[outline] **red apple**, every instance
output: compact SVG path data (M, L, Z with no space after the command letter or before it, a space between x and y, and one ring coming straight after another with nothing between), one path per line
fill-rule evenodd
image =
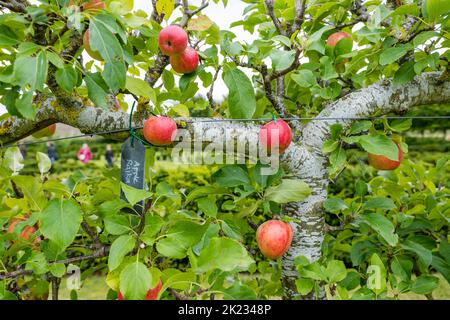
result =
M267 149L271 153L283 153L291 143L292 134L289 126L284 120L278 119L280 120L274 120L268 123L261 127L259 134L259 141L262 146Z
M292 242L293 232L292 228L289 223L284 222L279 220L269 220L260 225L257 230L256 235L257 244L261 251L263 255L270 259L277 259L281 257L289 248Z
M154 288L148 290L145 300L157 300L159 292L160 292L163 285L162 281L160 279L158 283ZM117 293L118 300L125 300L124 297L120 291Z
M369 153L368 156L368 161L370 165L378 170L393 170L399 167L403 158L403 152L399 144L397 143L396 142L398 149L398 161L394 160L392 160L382 155L377 155Z
M337 32L330 35L327 40L327 45L333 47L335 47L339 41L345 38L351 38L351 37L348 33L344 32L340 31L342 32Z
M90 11L95 12L106 8L106 7L105 3L100 0L92 0L90 1L85 3L81 5L82 10L85 11Z
M18 235L19 240L25 240L30 241L28 240L32 239L33 235L37 230L35 227L31 226L25 226L22 232ZM28 220L24 218L16 218L14 219L13 219L7 230L8 233L13 233L15 227L17 223ZM35 241L39 242L39 238L35 238L37 239Z
M40 138L49 137L53 135L55 133L56 129L56 124L53 124L49 126L34 133L31 135L35 138Z
M84 34L83 39L83 44L86 51L92 58L101 61L103 61L103 59L100 53L101 52L95 51L91 48L90 41L90 34L88 29Z
M144 136L147 141L153 145L162 146L171 144L174 139L177 132L177 127L176 122L172 119L168 117L162 116L152 116L145 121L143 131Z
M172 67L176 72L185 74L190 73L196 70L198 66L199 62L199 58L198 54L195 49L191 47L187 47L185 51L180 54L175 54L170 57L170 63Z
M158 40L159 48L161 49L162 53L169 56L182 53L187 47L188 43L188 35L184 29L176 25L171 25L161 30L158 36Z

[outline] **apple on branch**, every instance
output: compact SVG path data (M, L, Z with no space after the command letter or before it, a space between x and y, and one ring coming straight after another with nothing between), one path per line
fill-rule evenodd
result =
M166 55L171 56L175 54L181 54L187 48L188 44L188 35L184 29L176 25L171 25L161 30L158 36L158 43L162 53Z
M392 160L386 157L387 156L373 154L369 153L368 156L368 161L371 166L378 170L394 170L400 166L401 162L403 159L403 152L399 144L397 142L396 144L398 148L398 160Z
M348 33L341 31L339 32L337 32L330 35L327 40L327 45L331 47L335 47L338 43L340 41L343 39L347 38L351 38L351 37Z
M199 64L199 57L197 52L193 47L188 47L180 54L175 54L170 57L170 63L172 67L176 72L184 74L190 73L194 72L197 68Z
M171 144L175 138L177 131L177 127L176 122L172 119L168 117L162 116L152 116L145 121L143 129L143 133L146 140L150 143L157 146L163 146Z
M33 226L25 226L21 232L18 237L19 240L23 240L30 241L33 237L34 233L38 230ZM13 218L7 230L8 233L14 233L14 229L19 222L27 221L27 218ZM34 243L37 243L41 240L37 237L34 241Z
M263 255L270 259L277 259L281 257L289 248L291 244L293 236L293 232L292 228L290 224L279 220L269 220L260 225L257 230L256 235L257 244L261 251Z
M287 123L283 120L279 119L270 122L261 127L259 134L259 143L269 152L267 153L279 154L283 153L288 147L290 145L292 137L291 129Z

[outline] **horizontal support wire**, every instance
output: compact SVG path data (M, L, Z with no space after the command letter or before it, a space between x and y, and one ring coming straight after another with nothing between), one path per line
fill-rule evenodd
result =
M390 116L368 117L285 117L275 118L279 120L294 121L334 121L357 120L381 120L420 119L430 120L435 119L450 119L450 114L445 116ZM118 133L129 132L130 128L122 129L98 132L58 138L35 141L11 144L0 146L0 149L10 148L15 146L24 145L33 145L66 140L86 138L87 137L99 136ZM182 121L186 123L209 123L232 122L266 122L273 121L273 118L256 118L254 119L187 119ZM139 130L144 128L142 127L133 127L132 130Z

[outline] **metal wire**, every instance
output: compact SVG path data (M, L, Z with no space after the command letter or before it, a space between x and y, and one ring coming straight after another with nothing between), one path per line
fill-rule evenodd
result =
M388 120L411 119L411 120L418 119L425 119L429 120L436 119L450 119L450 115L440 116L430 116L426 115L424 116L390 116L368 117L294 117L276 118L288 121L328 121L361 120ZM84 134L66 137L27 142L20 143L16 143L0 146L0 149L3 149L21 145L34 145L67 140L84 138L89 137L106 135L110 134L135 131L144 128L141 126L139 127L131 127L124 129L113 130L97 132L88 134ZM182 121L189 123L208 123L231 122L265 122L272 121L274 118L256 118L254 119L187 119Z

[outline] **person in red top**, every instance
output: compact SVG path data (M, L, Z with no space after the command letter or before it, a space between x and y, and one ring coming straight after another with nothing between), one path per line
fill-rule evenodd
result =
M77 157L79 160L85 164L86 164L89 162L92 157L92 153L89 147L86 143L84 143L78 152Z

